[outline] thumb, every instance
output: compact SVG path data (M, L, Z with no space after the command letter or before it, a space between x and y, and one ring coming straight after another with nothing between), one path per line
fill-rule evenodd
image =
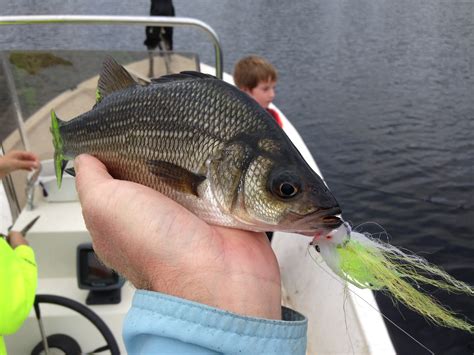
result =
M76 175L76 188L80 199L82 202L89 191L91 191L102 183L112 180L112 176L108 172L104 164L94 157L86 154L82 154L75 158L74 164Z

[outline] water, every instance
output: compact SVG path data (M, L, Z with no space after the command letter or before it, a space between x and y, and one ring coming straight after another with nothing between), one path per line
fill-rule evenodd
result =
M343 209L345 218L356 224L371 221L381 224L391 236L391 242L421 254L459 279L474 285L474 81L474 2L454 0L368 0L258 1L174 0L177 15L198 18L210 24L218 32L223 44L225 70L230 73L234 62L244 55L255 53L263 55L275 64L280 74L276 103L286 114L301 133ZM80 27L48 26L39 28L23 27L0 30L0 48L103 49L143 49L144 30L140 27ZM433 326L400 305L396 310L386 297L376 296L384 313L437 354L473 354L474 337L462 332ZM38 14L112 14L147 15L149 7L148 1L88 1L76 2L19 0L14 2L0 1L3 15ZM203 33L181 28L175 31L176 50L196 50L204 61L213 64L213 50ZM440 294L435 295L453 309L474 320L474 302L470 297ZM399 354L421 354L425 351L394 328L389 328Z

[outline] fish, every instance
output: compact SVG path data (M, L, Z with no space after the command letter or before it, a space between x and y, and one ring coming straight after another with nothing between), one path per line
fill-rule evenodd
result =
M312 170L287 136L270 115L248 95L235 87L211 75L190 71L163 76L147 82L139 82L122 66L111 57L106 57L98 80L97 103L88 111L68 121L59 119L53 109L51 113L51 129L53 140L56 175L59 187L67 161L83 153L91 154L104 164L113 178L135 182L157 190L180 204L210 224L255 231L283 231L300 233L312 236L316 231L328 232L341 225L339 204L321 177Z

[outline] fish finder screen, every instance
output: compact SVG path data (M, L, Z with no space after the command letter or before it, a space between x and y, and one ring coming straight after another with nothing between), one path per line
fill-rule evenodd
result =
M120 280L118 275L111 269L107 267L99 260L91 247L87 246L83 247L79 247L78 260L78 279L80 288L84 288L94 290L99 290L117 285L120 288Z
M95 253L92 251L87 254L87 267L86 282L92 284L113 284L117 282L117 278L115 273L110 269L101 263L98 259Z

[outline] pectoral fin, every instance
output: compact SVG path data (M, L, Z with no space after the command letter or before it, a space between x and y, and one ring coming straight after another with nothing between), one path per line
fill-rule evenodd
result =
M168 162L156 160L149 160L147 163L150 172L175 189L180 191L198 196L198 187L206 178L205 176L196 174L186 169L174 164Z

